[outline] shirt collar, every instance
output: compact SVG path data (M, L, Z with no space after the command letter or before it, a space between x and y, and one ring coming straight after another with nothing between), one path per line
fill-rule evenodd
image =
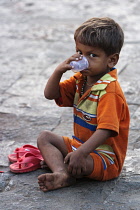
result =
M112 82L117 80L117 70L118 69L114 68L109 72L107 73L102 77L91 87L91 91L104 90L107 86L108 84ZM74 76L78 81L78 83L82 80L84 79L81 73L79 72L74 75Z
M104 90L107 86L108 84L112 82L117 80L117 69L114 69L112 70L99 79L92 87L91 90L93 91L97 90L95 91L100 90Z

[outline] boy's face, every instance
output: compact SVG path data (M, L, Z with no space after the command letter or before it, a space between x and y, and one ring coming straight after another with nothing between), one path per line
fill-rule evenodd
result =
M86 57L89 63L89 68L85 70L81 71L81 72L84 76L95 77L100 78L105 74L110 71L110 68L114 67L110 65L110 56L107 56L105 52L101 49L97 47L94 47L82 44L80 42L76 42L76 49L77 53L81 54Z

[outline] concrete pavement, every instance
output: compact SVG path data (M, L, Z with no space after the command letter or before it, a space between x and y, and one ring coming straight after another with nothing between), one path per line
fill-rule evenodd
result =
M0 170L6 171L0 175L0 209L12 210L15 209L42 210L46 209L55 210L73 210L96 209L103 210L115 209L140 210L140 204L140 131L140 95L139 97L140 86L139 82L140 78L139 70L140 66L140 16L139 12L140 4L140 0L109 1L105 0L95 1L65 0L38 0L34 1L30 0L0 0L0 75L0 143ZM119 178L108 182L100 182L82 179L74 186L45 193L41 192L38 188L37 179L38 175L46 171L42 169L29 173L23 174L14 174L9 171L7 155L13 151L16 147L20 147L24 144L31 144L36 146L36 140L39 133L44 129L48 129L62 135L72 136L72 110L69 108L58 108L53 101L46 100L43 95L43 91L47 80L58 63L62 61L75 52L73 37L74 30L84 21L93 16L99 17L108 16L117 21L123 28L125 35L125 43L121 53L120 60L117 66L119 70L119 79L127 99L129 105L131 117L131 121L128 150L126 159L123 170ZM63 80L74 74L70 71L64 75Z

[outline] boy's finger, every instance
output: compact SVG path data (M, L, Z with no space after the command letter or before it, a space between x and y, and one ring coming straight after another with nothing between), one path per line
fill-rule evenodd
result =
M73 168L70 166L68 166L68 171L71 175L72 174Z
M67 164L69 161L69 153L64 159L64 164Z
M74 177L77 173L77 171L74 167L71 171L71 173Z
M83 57L83 55L77 54L76 54L72 56L65 61L66 64L68 64L72 61L77 61L82 59Z
M80 176L82 172L82 170L83 169L79 168L77 170L77 175Z

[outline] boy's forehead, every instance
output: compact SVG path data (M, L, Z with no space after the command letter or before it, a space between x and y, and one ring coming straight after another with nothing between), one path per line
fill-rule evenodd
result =
M96 51L100 52L98 51L104 51L100 49L102 48L86 45L85 45L81 43L76 41L75 43L76 45L76 49L88 52Z

